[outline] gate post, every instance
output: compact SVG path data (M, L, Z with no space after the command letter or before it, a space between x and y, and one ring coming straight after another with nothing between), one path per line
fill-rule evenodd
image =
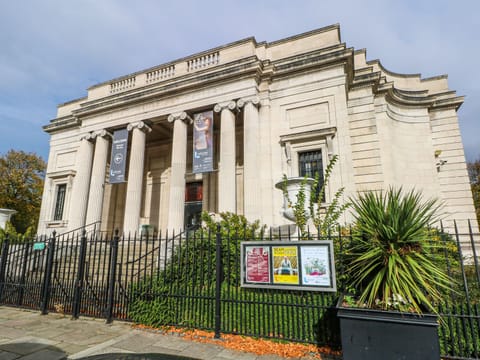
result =
M72 319L78 319L80 312L82 292L83 292L85 265L86 253L87 241L86 230L84 229L82 233L80 247L79 259L77 273L77 277L75 283L74 295L73 304Z
M118 230L115 230L115 234L113 240L111 244L110 259L109 277L108 288L108 296L106 316L106 323L108 324L113 321L113 313L115 286L116 271L116 267L118 252L118 243L119 241Z
M221 293L222 271L222 257L221 238L220 225L217 225L216 240L216 277L215 300L215 321L214 338L218 339L220 338L221 320Z
M5 282L6 268L8 258L9 246L9 238L8 233L2 245L2 250L0 260L0 304L3 294L3 290Z
M52 236L49 243L47 251L47 259L45 275L42 294L42 300L40 308L42 316L48 314L48 305L50 297L50 290L51 278L53 270L53 265L55 248L56 236L56 231L53 231Z

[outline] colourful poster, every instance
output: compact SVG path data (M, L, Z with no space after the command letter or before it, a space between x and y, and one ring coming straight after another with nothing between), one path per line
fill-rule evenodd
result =
M195 173L213 172L213 111L206 111L208 112L199 113L194 115L193 124L193 167L192 172Z
M245 269L246 273L246 283L270 283L270 270L269 247L255 246L246 246L245 250L246 252L246 260L245 258L246 265Z
M331 281L331 274L329 254L329 250L328 246L302 246L300 252L301 250L302 285L313 286L332 286Z
M298 263L298 257L297 246L272 246L273 264L273 271L274 277L273 282L276 284L299 284Z

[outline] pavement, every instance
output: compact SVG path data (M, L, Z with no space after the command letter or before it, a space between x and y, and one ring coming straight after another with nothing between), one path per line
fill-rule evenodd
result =
M274 355L257 355L253 353L233 350L223 347L221 338L213 343L203 343L186 339L179 335L156 331L133 328L131 323L119 321L115 321L111 324L106 324L104 319L82 318L74 320L70 317L55 313L43 315L36 311L0 306L0 360L11 360L15 359L30 360L58 360L62 359L101 360L153 359L174 360L210 359L229 360L235 359L244 360L279 360L287 358Z

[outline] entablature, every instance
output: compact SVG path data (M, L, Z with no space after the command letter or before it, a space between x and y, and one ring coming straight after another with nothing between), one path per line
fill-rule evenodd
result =
M77 117L70 115L71 116L66 116L57 118L50 121L51 122L47 125L43 126L43 130L48 133L53 133L57 131L65 130L71 128L79 127L81 124L81 120Z

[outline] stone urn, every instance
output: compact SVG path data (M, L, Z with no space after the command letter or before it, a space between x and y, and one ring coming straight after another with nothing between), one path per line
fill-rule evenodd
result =
M0 228L5 229L6 222L10 221L11 216L17 212L16 210L7 209L3 208L0 208Z
M292 177L280 181L275 184L276 188L284 191L284 198L282 211L282 215L287 219L294 222L296 221L294 214L293 207L289 205L290 202L293 206L297 201L297 197L301 189L303 183L303 189L305 196L305 212L308 218L311 216L309 206L310 196L314 182L314 179L310 178L298 177Z

